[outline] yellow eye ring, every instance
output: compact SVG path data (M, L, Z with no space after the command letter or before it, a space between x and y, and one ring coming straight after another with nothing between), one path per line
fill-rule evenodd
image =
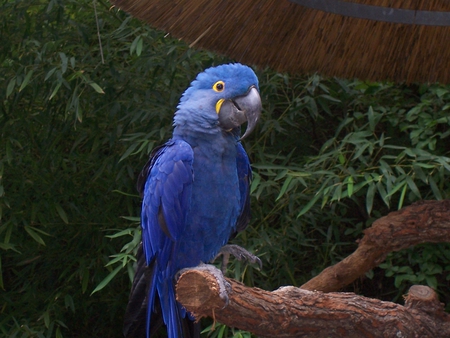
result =
M225 83L222 81L216 81L218 82L214 83L213 87L212 87L214 91L218 92L222 92L225 88Z

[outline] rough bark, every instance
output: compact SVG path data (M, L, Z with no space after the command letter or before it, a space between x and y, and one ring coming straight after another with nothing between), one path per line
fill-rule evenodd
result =
M228 326L246 330L262 337L278 337L282 338L301 337L359 337L416 337L425 338L450 337L450 316L444 312L443 305L439 303L436 293L427 286L415 286L411 288L404 306L397 304L359 296L352 293L324 293L320 291L311 291L289 286L270 292L256 288L250 288L232 279L226 279L231 286L228 303L220 297L217 279L207 272L193 269L182 274L177 285L177 299L197 318L208 316Z
M372 226L364 231L364 236L355 252L340 262L324 270L317 276L300 287L309 290L318 290L326 292L337 291L348 285L371 269L379 265L385 258L388 253L401 250L422 243L431 243L450 242L450 200L442 201L421 201L395 212L390 213L374 222Z
M389 252L396 251L421 243L450 242L450 200L444 201L425 201L414 204L379 219L367 230L356 251L338 264L328 268L300 288L284 287L272 292L247 287L231 279L227 279L231 286L228 293L229 303L224 301L216 278L206 271L190 270L182 274L177 284L177 299L197 317L210 316L227 325L249 331L263 337L431 337L450 337L450 315L446 313L436 294L431 288L424 286L413 286L406 297L404 306L397 304L359 296L352 293L343 293L329 292L338 290L347 285L383 261Z

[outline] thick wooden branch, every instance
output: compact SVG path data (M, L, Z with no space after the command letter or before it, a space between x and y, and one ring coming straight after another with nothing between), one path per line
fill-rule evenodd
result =
M227 325L252 332L261 337L405 337L450 337L450 315L446 313L436 294L431 288L424 286L413 286L406 297L404 306L356 295L352 293L341 293L329 292L338 290L347 285L383 261L389 252L396 251L421 243L450 242L450 200L444 201L425 201L414 204L379 219L367 230L356 251L338 264L328 268L300 288L284 287L272 292L265 291L257 288L249 288L231 279L227 279L231 286L228 292L229 303L223 301L223 290L215 277L204 270L189 270L182 274L177 284L177 300L198 318L209 316Z
M426 286L415 286L410 289L404 306L393 303L367 298L350 293L325 293L317 291L310 291L288 286L272 292L247 287L240 283L231 279L225 279L231 284L231 289L228 293L229 300L228 305L220 296L218 283L215 277L206 271L192 269L182 274L177 282L177 300L198 318L209 316L224 324L252 332L260 337L279 337L283 338L298 337L356 337L360 338L369 337L450 337L450 316L446 314L434 291Z
M365 234L355 252L340 262L323 270L323 272L300 287L303 289L310 290L318 290L326 292L337 291L348 285L371 269L379 265L385 258L388 253L401 250L422 243L431 243L450 242L450 199L441 201L421 201L395 212L390 213L374 222L372 226L364 231Z

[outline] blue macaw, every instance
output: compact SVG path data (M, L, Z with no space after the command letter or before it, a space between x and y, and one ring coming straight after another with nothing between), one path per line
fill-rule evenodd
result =
M261 114L261 103L257 77L251 68L237 63L212 67L199 74L182 96L175 114L173 136L167 143L153 150L138 180L138 188L143 196L141 217L142 245L138 253L138 265L125 318L124 333L126 337L150 337L163 323L167 326L168 338L179 338L199 335L199 329L193 322L189 314L176 300L174 287L176 274L179 270L211 261L234 234L247 226L250 217L249 190L251 171L249 160L240 140L252 132ZM240 138L240 126L247 122L245 134Z

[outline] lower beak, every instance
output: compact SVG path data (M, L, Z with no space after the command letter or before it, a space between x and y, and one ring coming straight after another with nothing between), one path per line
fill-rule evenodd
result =
M222 128L226 130L231 130L242 125L243 123L247 122L247 127L245 133L240 139L243 139L249 135L254 129L260 117L262 108L261 99L258 91L255 86L252 86L246 94L232 99L228 99L221 102L220 108L218 112L219 116L219 122Z

